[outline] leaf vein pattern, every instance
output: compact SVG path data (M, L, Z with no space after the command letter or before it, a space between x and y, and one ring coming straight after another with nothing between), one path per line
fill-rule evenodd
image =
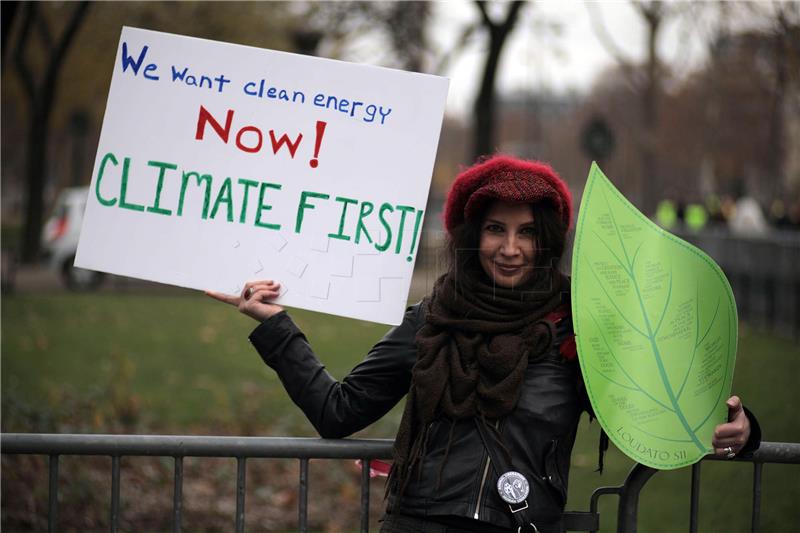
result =
M596 272L590 266L589 270L595 278L599 286L606 296L608 301L609 301L622 319L637 333L643 337L647 338L647 334L642 331L629 320L622 311L617 305L613 298L609 295L603 283L600 279Z
M686 418L679 405L673 389L669 381L663 361L650 323L636 276L631 275L635 292L637 296L647 332L647 337L650 342L654 358L657 365L662 384L673 407L674 412L684 429L697 447L702 451L706 451L706 447L699 441L695 432L690 426ZM626 248L612 210L609 204L607 195L604 190L603 193L607 209L630 270L630 262Z
M677 398L680 399L691 372L698 348L703 342L710 331L717 318L720 302L718 298L713 317L702 337L698 340L700 326L699 315L699 285L696 289L695 312L696 321L695 328L695 341L690 362L683 379L677 394Z
M728 373L731 366L728 361L726 361L725 368L725 374L720 382L720 386L716 400L712 405L715 406L718 405L722 397L723 390L728 379ZM731 321L730 315L727 325L727 333L726 337L727 341L726 349L726 353L728 353L728 360L731 356L730 344L732 319ZM714 406L710 411L703 420L695 427L693 431L698 431L708 420L714 412Z
M637 391L642 391L637 387L623 384L610 377L601 370L595 366L591 367L601 376L610 382L620 387L628 390Z
M645 390L629 375L624 366L619 361L610 346L594 314L590 312L590 315L596 326L605 345L608 351L614 360L618 367L629 381L633 384L633 390L639 391L661 407L671 412L675 412L673 409L654 397ZM603 376L613 382L614 381L603 374Z
M619 266L630 276L632 276L632 274L628 269L627 265L621 261L617 255L604 239L597 232L593 232L600 242L605 246L608 251L614 258Z
M670 267L669 280L669 284L664 306L662 310L661 316L653 334L655 336L657 336L662 324L667 311L668 306L671 299L672 289L672 283L673 279L672 274L672 267Z

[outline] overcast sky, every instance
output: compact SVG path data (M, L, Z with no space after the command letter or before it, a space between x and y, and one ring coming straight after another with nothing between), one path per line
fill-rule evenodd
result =
M602 45L591 26L589 8L593 8L601 17L609 33L621 49L633 60L642 61L645 55L645 27L628 1L607 1L587 7L584 2L572 0L530 2L522 11L521 18L504 53L499 80L499 89L504 92L517 88L562 92L568 90L587 91L598 74L614 63L614 59ZM447 110L453 113L464 113L469 109L476 94L476 83L479 78L485 55L485 35L474 36L471 45L466 48L445 74L451 79ZM687 69L704 59L700 36L709 31L701 17L685 17L682 21L666 24L660 44L661 55L670 63L676 63L680 69ZM466 23L478 17L477 10L470 0L453 0L434 4L435 20L430 36L442 49L451 46ZM492 5L497 19L504 14L508 4L504 2ZM547 29L548 22L560 26L559 34Z

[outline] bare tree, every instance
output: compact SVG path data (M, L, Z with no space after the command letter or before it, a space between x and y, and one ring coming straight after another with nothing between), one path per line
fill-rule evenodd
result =
M25 263L33 260L38 256L43 219L44 201L43 197L45 180L49 127L52 108L58 86L58 78L67 52L87 12L88 2L75 3L59 38L55 38L48 18L39 11L41 7L34 2L26 2L20 8L21 24L17 39L13 46L14 62L22 82L29 109L29 124L26 163L25 217L23 228L21 258ZM45 53L43 69L35 69L35 62L29 59L35 32Z
M657 45L663 20L667 15L667 8L660 0L650 2L638 2L634 3L647 28L647 53L646 76L642 93L642 126L644 134L644 141L641 148L642 166L645 187L642 192L643 207L648 210L653 208L656 202L655 189L652 184L659 186L657 160L658 104L658 100L663 81L659 69L659 61Z
M757 5L747 6L754 10L761 8L766 19L766 29L771 45L770 59L772 64L770 80L773 90L771 106L768 119L770 124L769 143L769 153L765 154L771 177L783 177L783 185L779 180L775 180L772 193L777 196L781 194L781 185L788 188L792 180L792 174L800 172L796 162L798 156L787 152L793 150L798 152L797 139L791 139L790 131L798 129L797 123L800 119L800 4L793 2L773 2L764 6ZM786 122L794 122L794 128ZM794 185L800 185L800 180ZM800 176L795 176L796 181Z
M708 37L709 49L708 66L694 74L694 87L687 85L682 91L683 98L691 98L694 92L705 90L702 106L698 106L697 117L705 117L705 136L700 142L704 150L702 157L708 161L712 183L728 192L751 194L766 204L792 190L800 190L800 60L800 4L793 2L719 3L713 5L714 24ZM743 134L733 135L734 130Z
M2 44L0 47L5 52L9 33L18 10L19 3L14 1L7 1L0 4L0 17L2 25L2 31L0 32L0 36L2 40ZM3 63L3 68L5 65L5 60Z
M668 20L686 12L690 6L667 3L660 0L637 0L630 3L646 27L646 61L643 69L638 68L634 61L629 58L616 43L605 27L598 6L590 2L586 4L595 34L606 49L622 68L630 84L640 94L641 133L639 149L641 164L641 189L642 207L646 212L654 208L656 200L655 194L660 184L657 154L659 115L658 103L663 89L665 74L665 70L658 51L658 44L664 27Z
M474 144L473 155L477 157L494 151L495 137L495 106L496 76L504 46L518 19L519 13L525 2L520 0L515 0L509 4L505 17L499 22L494 21L487 11L486 1L478 0L474 3L480 12L482 28L487 31L489 38L489 45L482 76L479 91L474 104L475 119L474 128Z
M427 56L430 52L426 33L431 11L429 2L414 1L394 2L354 2L309 2L299 5L294 27L290 30L296 50L309 55L325 55L329 57L365 60L364 57L353 58L359 55L371 56L366 60L411 71L427 71ZM375 40L383 40L387 46L375 46Z

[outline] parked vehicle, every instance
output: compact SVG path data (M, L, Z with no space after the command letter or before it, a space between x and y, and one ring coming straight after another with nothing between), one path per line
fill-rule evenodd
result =
M72 290L94 290L102 284L105 273L74 267L75 254L77 249L84 212L89 192L89 187L76 187L63 190L57 200L51 217L44 226L42 240L42 246L50 266L59 273L66 287Z

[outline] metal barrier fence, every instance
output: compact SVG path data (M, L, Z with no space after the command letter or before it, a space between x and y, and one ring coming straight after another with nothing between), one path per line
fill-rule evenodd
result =
M785 337L800 339L800 255L800 232L772 230L767 236L749 237L733 235L724 228L707 228L699 232L691 232L683 228L672 228L670 232L700 248L717 262L724 272L730 283L736 298L739 318ZM444 233L430 231L423 234L417 260L416 274L418 283L424 283L425 293L430 292L434 282L445 267L443 251L444 243ZM563 271L570 272L572 248L568 245L561 265Z
M707 229L701 232L671 231L703 250L717 262L726 274L735 295L740 318L783 335L800 339L800 240L800 232L773 230L769 235L761 237L735 236L724 230L716 229Z
M133 435L27 434L8 433L0 435L0 451L4 454L32 454L49 456L49 483L48 532L57 531L58 503L58 465L60 455L110 456L112 460L110 531L114 533L118 530L120 499L120 459L124 456L149 456L172 457L174 461L173 532L181 532L182 512L183 460L187 457L220 457L235 458L237 466L235 526L236 533L244 532L245 516L245 485L246 459L251 458L294 458L300 461L299 486L299 531L308 531L308 468L310 459L362 459L361 494L361 532L367 532L369 525L369 460L391 457L392 440L293 438L271 437L175 436Z
M120 506L120 459L124 456L149 456L172 457L174 462L173 531L181 532L183 457L227 457L236 459L237 469L235 525L237 533L245 530L245 485L246 459L251 458L294 458L300 461L299 486L299 531L308 531L308 467L310 459L362 459L360 530L367 533L369 526L369 460L374 459L388 459L391 455L392 440L292 438L265 437L174 436L36 434L7 433L0 435L0 451L4 454L32 454L49 456L49 485L48 532L57 531L59 460L60 455L110 456L112 460L110 531L117 532ZM597 488L590 499L590 512L568 512L563 515L567 531L599 531L598 499L602 496L613 494L619 495L617 533L635 533L637 529L638 503L640 491L657 470L636 464L622 486ZM800 443L778 443L764 442L752 458L735 458L734 462L748 462L754 464L751 531L755 533L759 530L762 467L765 463L800 464ZM690 522L690 533L697 533L701 462L692 467ZM703 460L725 460L710 455Z
M622 485L617 487L602 487L595 490L591 498L590 511L597 514L599 497L608 494L615 494L619 496L617 523L617 533L633 533L637 532L638 502L640 492L648 480L659 471L636 463ZM788 443L762 442L760 448L749 458L734 458L733 462L747 462L753 464L753 492L751 518L751 533L759 532L762 476L763 463L786 464L800 464L800 443ZM692 465L690 517L690 533L697 533L698 523L701 462ZM702 461L731 461L725 458L709 455Z

